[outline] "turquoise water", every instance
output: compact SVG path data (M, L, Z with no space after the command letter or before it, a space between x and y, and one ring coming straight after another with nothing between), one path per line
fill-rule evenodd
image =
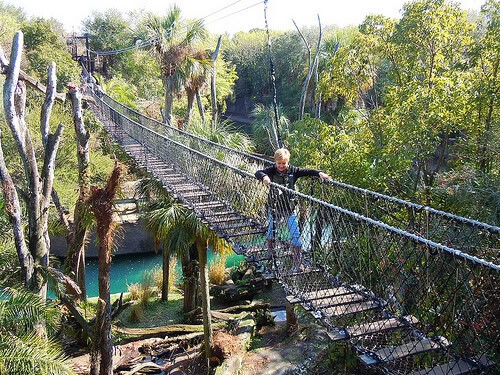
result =
M155 267L161 267L162 263L162 254L143 253L137 254L118 255L113 257L111 267L110 293L118 293L127 291L127 285L134 283L138 283L141 279L142 273ZM87 297L94 297L98 295L98 260L95 258L87 260L86 266ZM245 257L234 254L227 258L226 267L231 267L239 263ZM215 259L213 252L209 250L208 257L209 263ZM178 274L181 275L181 267L179 261L177 265Z

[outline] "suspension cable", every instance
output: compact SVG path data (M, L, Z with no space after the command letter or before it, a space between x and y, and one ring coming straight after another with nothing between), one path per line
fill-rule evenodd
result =
M283 148L283 141L281 135L279 120L278 108L277 103L277 97L276 82L274 65L272 57L271 41L267 17L267 6L268 0L264 0L264 11L265 27L267 35L267 40L269 59L270 69L271 83L273 96L272 101L273 99L273 106L275 119L277 139L279 148Z

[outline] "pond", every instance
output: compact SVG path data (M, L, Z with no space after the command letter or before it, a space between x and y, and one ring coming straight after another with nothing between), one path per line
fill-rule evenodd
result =
M140 282L141 278L143 272L150 270L155 267L161 267L162 263L162 255L153 253L142 253L136 254L117 255L113 257L111 267L110 293L119 293L127 291L127 285ZM86 265L86 271L87 297L94 297L98 295L98 258L92 258L87 260ZM226 267L231 267L242 261L245 257L234 254L227 257L226 263ZM212 262L215 258L214 252L208 251L208 263ZM178 274L181 275L181 267L179 261L177 265Z

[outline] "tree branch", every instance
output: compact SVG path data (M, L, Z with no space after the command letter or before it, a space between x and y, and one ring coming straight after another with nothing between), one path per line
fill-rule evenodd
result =
M45 94L47 89L43 84L20 69L19 68L18 79L24 81L28 84L28 85ZM0 46L0 74L6 74L9 70L9 63L2 48ZM54 95L55 99L59 100L61 102L65 102L66 98L65 94L56 92Z
M56 91L56 69L55 64L56 63L52 62L49 67L48 72L48 84L44 103L42 107L40 125L42 139L45 149L47 149L48 136L49 132L49 121L55 97Z

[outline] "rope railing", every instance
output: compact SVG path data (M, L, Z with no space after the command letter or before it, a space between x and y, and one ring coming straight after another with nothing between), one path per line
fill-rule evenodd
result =
M367 216L447 246L458 248L480 257L498 263L500 244L500 227L491 225L438 210L428 206L417 204L336 181L332 181L325 184L317 185L313 182L298 183L300 190L333 204ZM105 103L118 112L152 130L156 131L204 153L225 161L232 165L251 172L272 165L270 161L205 139L168 125L144 115L118 102L105 94L102 97Z
M247 256L272 270L289 295L294 297L328 327L333 338L348 340L367 365L379 366L385 373L406 374L415 371L432 374L443 373L433 368L447 362L450 369L463 365L478 370L494 367L498 372L500 297L498 286L500 266L465 249L436 242L425 234L416 233L382 222L374 213L370 217L341 206L273 184L269 188L256 181L252 170L240 169L234 158L212 150L204 153L209 144L197 143L192 138L173 129L141 123L117 110L116 102L96 96L97 113L108 129L129 152L200 216L212 229L244 251ZM441 213L441 217L458 226L451 229L461 236L460 221ZM200 189L196 194L185 193L185 180ZM395 202L397 207L408 207L407 202ZM489 230L489 239L498 232ZM389 206L388 211L394 215L395 209ZM270 194L272 203L266 203ZM241 215L232 220L234 213Z

